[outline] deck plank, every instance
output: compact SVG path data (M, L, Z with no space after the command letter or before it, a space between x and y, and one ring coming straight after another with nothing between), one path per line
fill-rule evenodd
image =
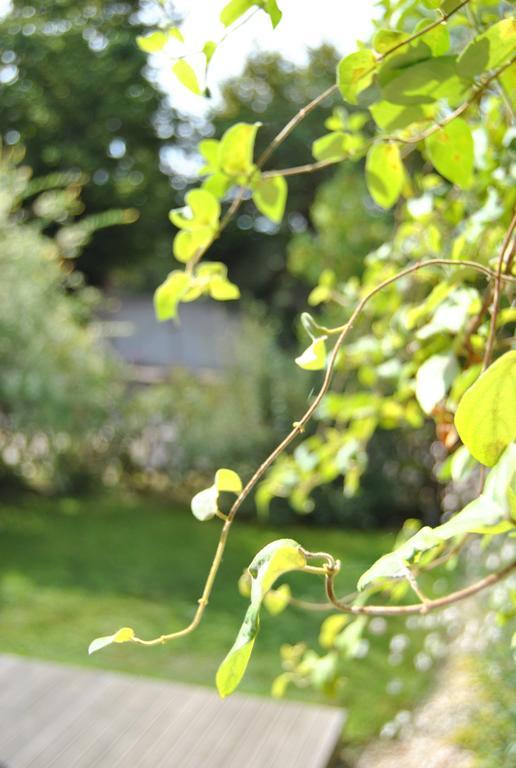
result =
M213 690L113 673L81 669L0 654L0 763L11 768L152 768L325 768L339 738L344 720L344 714L338 709L238 695L222 701Z

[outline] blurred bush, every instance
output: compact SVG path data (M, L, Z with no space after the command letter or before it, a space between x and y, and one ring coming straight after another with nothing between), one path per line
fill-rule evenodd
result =
M73 272L69 258L76 255L88 240L90 233L99 227L132 220L132 211L115 211L95 219L88 217L74 223L74 217L83 211L79 196L81 178L76 174L59 174L32 181L30 168L20 164L22 152L0 150L0 354L2 362L0 377L0 477L23 482L40 489L69 483L82 464L92 465L101 460L99 433L119 401L122 391L121 371L100 344L98 332L91 319L97 293L83 286L80 275Z

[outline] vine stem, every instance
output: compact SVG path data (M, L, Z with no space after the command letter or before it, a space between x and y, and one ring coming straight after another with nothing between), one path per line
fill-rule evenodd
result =
M502 288L504 262L506 253L511 244L516 226L516 212L515 210L510 225L505 235L499 254L495 279L494 284L493 301L491 313L490 324L483 362L483 370L485 371L491 362L496 334L496 327L500 303Z
M306 425L310 420L330 387L334 369L340 349L358 317L372 298L392 283L424 268L440 266L465 267L473 269L493 279L497 278L497 273L481 264L475 262L444 259L432 259L415 263L388 278L369 291L359 302L346 323L334 331L339 333L329 358L327 368L320 388L312 403L286 436L260 465L237 497L228 513L220 534L219 540L195 614L190 624L181 630L150 640L134 638L134 642L144 645L156 645L188 635L196 629L201 621L208 603L216 577L222 561L231 526L238 511L257 483L275 461L286 449L294 439L303 433ZM516 282L516 278L501 274L501 279ZM327 574L332 570L327 567ZM419 611L422 605L418 605Z
M328 573L326 580L326 592L329 602L338 610L345 613L375 616L403 616L413 614L423 614L463 600L495 584L510 575L516 568L516 560L506 567L483 578L464 588L437 599L426 599L424 603L396 606L364 605L352 605L336 598L334 587L334 573Z

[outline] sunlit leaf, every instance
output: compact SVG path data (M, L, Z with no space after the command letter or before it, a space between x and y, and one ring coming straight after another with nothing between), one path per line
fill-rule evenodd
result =
M404 169L399 150L398 144L383 142L374 144L368 152L366 164L366 180L368 189L375 202L383 208L387 209L393 206L400 196L404 180Z
M253 579L252 588L252 597L254 601L261 600L279 576L290 571L302 569L306 564L306 559L302 552L298 543L291 539L279 539L267 545L259 551L249 566L249 571Z
M421 105L430 104L438 100L445 99L453 106L462 100L471 86L471 82L460 77L457 72L456 59L452 56L442 56L417 63L407 68L387 83L382 89L382 97L391 103L407 105Z
M453 183L465 189L471 186L473 175L474 147L472 134L468 123L460 118L456 119L428 137L425 142L429 158L436 169L440 174Z
M407 565L416 554L426 551L440 545L442 540L430 527L424 526L413 536L392 552L388 553L377 560L360 578L357 585L359 590L363 590L372 583L378 581L405 578Z
M223 171L230 176L248 176L254 168L253 163L254 143L257 131L260 123L251 124L243 123L237 123L227 130L224 134L220 142L220 165Z
M299 356L295 360L296 364L303 369L312 371L321 370L325 367L326 359L326 346L325 341L326 337L321 337L314 339L310 346Z
M202 91L196 74L191 65L184 59L180 59L172 66L172 71L183 86L196 95L201 95Z
M430 356L419 368L416 375L416 397L424 412L430 414L434 408L446 395L460 369L455 355L451 352Z
M359 616L342 630L335 639L334 644L335 646L345 658L353 658L356 653L364 630L368 620L366 616Z
M459 56L457 64L460 75L472 78L487 70L498 68L516 52L516 20L512 18L506 18L499 21L477 36L469 43Z
M231 694L238 686L244 675L252 652L259 626L259 611L260 605L251 603L247 611L243 622L234 644L218 668L216 675L216 685L220 696L224 698Z
M139 48L146 53L156 53L161 51L165 46L169 39L169 36L163 31L157 30L147 35L136 37L136 42Z
M259 180L254 187L253 192L253 200L258 209L262 213L275 223L280 223L284 214L288 191L288 186L286 180L281 175L269 178L264 178Z
M196 518L201 521L206 521L211 519L218 514L218 488L214 485L195 494L191 501L191 511Z
M265 607L271 615L278 615L285 610L285 608L289 605L291 594L290 586L287 584L282 584L279 588L271 590L264 596L263 602Z
M209 64L217 48L217 43L213 41L207 41L203 47L203 52L206 58L206 63Z
M341 631L350 620L351 616L350 615L341 613L332 615L325 619L321 626L319 636L319 643L323 649L328 649L334 647L336 638Z
M216 677L216 685L221 697L226 697L234 691L242 679L249 661L259 627L259 612L261 604L265 596L279 576L289 571L302 569L306 564L306 559L301 550L298 543L290 539L282 539L270 543L257 553L248 570L252 577L251 590L251 602L235 642L231 649L219 667Z
M376 33L373 39L373 47L378 53L382 54L389 50L397 44L406 39L409 35L401 30L391 29L379 29Z
M177 306L186 293L189 287L191 278L186 273L179 271L172 271L165 281L156 290L154 296L154 303L157 320L163 321L177 317Z
M215 486L219 492L230 492L238 494L242 491L242 482L238 474L234 470L223 468L218 470L215 475Z
M264 9L270 17L273 28L277 26L281 20L282 16L282 13L277 4L277 0L265 0Z
M357 104L359 94L367 88L372 82L376 65L376 61L373 52L369 50L361 50L347 56L340 61L337 70L337 83L344 100L353 104Z
M462 441L474 457L486 466L493 466L507 446L516 439L516 351L509 351L497 359L475 382L465 393L460 401L455 417L455 425Z
M231 0L223 8L220 15L220 19L224 26L228 27L240 18L245 13L256 4L256 0Z
M89 655L113 643L123 643L132 641L135 636L134 629L127 627L122 628L112 635L97 638L90 643L88 650Z

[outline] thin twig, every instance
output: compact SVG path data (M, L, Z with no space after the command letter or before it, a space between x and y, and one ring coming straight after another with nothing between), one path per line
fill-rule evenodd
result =
M511 243L516 226L516 211L513 215L510 225L507 231L502 244L498 259L496 275L494 286L493 303L491 313L491 318L483 363L483 370L485 371L491 362L496 334L496 327L498 314L500 306L501 292L502 282L504 277L503 272L505 255L508 248Z
M516 560L500 571L493 573L466 587L443 597L416 604L396 606L358 605L350 604L336 597L334 587L334 573L329 573L326 579L326 591L328 599L337 610L345 613L375 616L403 616L411 614L423 614L438 609L465 599L495 584L510 575L516 568Z

